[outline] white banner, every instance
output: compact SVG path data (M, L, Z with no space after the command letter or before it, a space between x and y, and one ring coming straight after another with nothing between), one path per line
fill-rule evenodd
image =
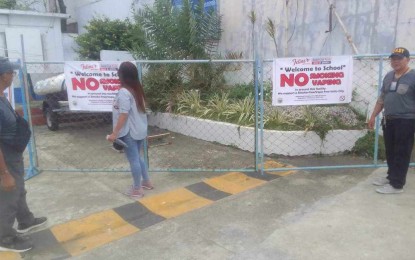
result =
M311 57L289 58L275 59L273 66L273 93L272 104L275 106L301 105L320 104L329 104L350 103L352 96L353 64L353 58L350 56L336 56L332 57Z
M5 96L11 104L14 109L15 107L14 92L14 88L12 83L12 85L4 91L4 94Z
M119 89L120 84L117 71L121 62L117 61L84 61L80 62L66 62L64 67L65 79L65 83L67 87L69 106L70 110L79 111L101 111L108 112L112 111L113 100Z

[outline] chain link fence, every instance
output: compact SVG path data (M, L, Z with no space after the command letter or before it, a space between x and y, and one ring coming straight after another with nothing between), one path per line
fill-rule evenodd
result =
M252 112L255 108L253 80L253 61L229 61L189 62L183 61L178 63L166 62L148 62L140 63L142 70L142 79L147 97L148 104L153 112L149 114L149 124L154 132L166 135L169 145L152 148L152 139L150 135L149 149L150 167L154 170L194 169L213 170L246 169L255 165L253 152L255 151L255 118ZM241 150L246 152L241 154Z
M374 137L376 132L367 132L366 123L376 101L381 81L386 72L390 70L382 56L368 57L354 57L353 93L352 102L346 105L300 106L276 107L271 106L272 88L272 61L264 61L259 69L254 61L244 60L198 61L136 61L147 97L149 132L148 143L146 151L150 171L253 171L261 162L257 159L262 157L283 158L302 157L315 158L353 153L366 158L375 157L374 161L361 166L377 166L378 159L383 160L384 156L380 150L378 155L374 152L377 145ZM64 62L60 63L26 63L30 87L38 97L38 101L29 101L40 107L46 120L44 124L34 125L38 163L38 168L42 170L93 171L128 171L129 167L124 155L111 149L111 145L104 139L112 130L111 113L74 112L69 110L63 76ZM325 168L328 160L314 160L309 166ZM263 94L263 103L256 103L255 94L262 88ZM262 73L261 82L255 88L255 77L258 68ZM260 117L265 129L260 129ZM259 114L254 111L263 111L262 118ZM344 161L342 166L352 165Z
M379 144L380 149L376 155L375 150L377 146L374 135L380 130L372 131L367 131L367 122L375 105L378 95L379 85L388 68L382 67L381 63L384 57L380 56L372 57L354 57L352 101L349 105L320 105L275 107L271 106L271 97L267 98L268 90L272 77L272 61L264 62L264 89L265 93L264 108L264 154L275 158L300 157L316 158L316 160L308 160L309 165L302 168L322 168L326 166L343 167L352 166L353 162L345 160L339 166L337 160L333 160L333 165L327 165L327 160L319 160L318 158L337 155L354 154L373 161L373 166L381 162L385 157L383 149L383 143ZM371 166L369 160L367 164L362 166Z
M36 148L38 160L38 167L43 170L70 170L79 171L88 170L111 171L120 171L128 169L128 162L118 153L111 149L112 145L105 140L105 136L112 132L112 117L111 113L84 112L72 111L69 108L67 92L63 74L64 70L64 63L26 63L29 85L34 94L38 96L37 101L32 101L31 107L35 106L41 109L44 122L33 126L34 134L36 141Z
M253 61L225 61L195 62L171 61L169 62L143 62L137 63L145 89L148 108L149 131L147 156L151 171L216 171L245 170L255 166L255 119L252 112L255 108L253 82L254 74ZM111 113L74 112L69 110L67 94L63 73L64 63L27 63L28 78L35 94L42 98L36 105L42 109L46 124L37 125L33 127L37 145L38 167L43 170L96 171L127 171L129 167L124 155L111 149L112 145L105 140L105 136L112 131Z

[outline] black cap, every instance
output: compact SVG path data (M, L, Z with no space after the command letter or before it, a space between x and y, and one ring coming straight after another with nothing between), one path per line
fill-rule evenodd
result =
M8 72L16 70L20 68L20 66L16 63L12 63L7 59L9 58L1 57L0 58L0 75L5 73Z
M389 57L390 58L394 57L398 57L405 58L403 57L409 58L410 55L408 50L407 49L402 47L399 47L394 49Z

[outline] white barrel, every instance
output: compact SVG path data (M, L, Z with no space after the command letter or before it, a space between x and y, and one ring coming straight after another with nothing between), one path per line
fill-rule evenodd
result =
M38 81L34 86L34 92L38 95L43 95L61 92L61 91L66 90L66 86L64 83L65 78L64 74L60 74L60 75L53 77L45 79L46 80Z

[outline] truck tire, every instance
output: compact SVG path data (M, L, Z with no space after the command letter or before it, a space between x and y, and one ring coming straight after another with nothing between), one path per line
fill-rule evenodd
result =
M57 131L59 128L59 118L57 113L53 111L51 107L47 107L45 111L45 114L46 124L49 130L53 131Z

